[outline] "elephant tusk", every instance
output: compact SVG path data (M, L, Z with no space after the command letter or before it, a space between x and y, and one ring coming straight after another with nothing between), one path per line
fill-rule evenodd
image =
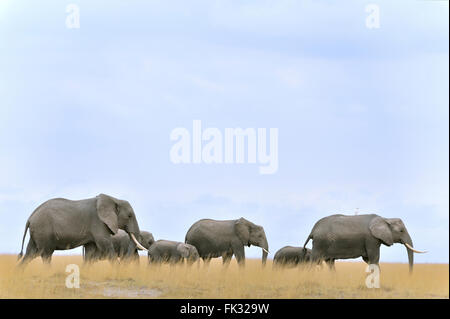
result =
M271 253L269 251L264 248L261 249L268 254Z
M136 239L133 233L129 234L131 235L131 237L139 249L144 250L148 252L148 250L139 243Z
M416 253L427 253L427 251L419 251L410 246L408 243L404 243L405 246L412 251Z

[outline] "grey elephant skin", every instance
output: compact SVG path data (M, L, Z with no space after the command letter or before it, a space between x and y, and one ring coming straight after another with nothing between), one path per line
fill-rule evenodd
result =
M309 263L311 261L311 257L312 251L309 249L304 249L303 247L285 246L277 251L274 256L273 262L273 266L277 267L282 266L286 267L287 266L296 266L296 265Z
M312 255L312 262L326 261L333 270L335 259L345 259L362 257L365 262L369 264L379 264L381 243L388 246L398 243L404 244L407 251L410 271L412 271L414 259L413 253L418 251L414 249L412 240L402 220L398 218L384 218L375 214L359 215L354 215L350 216L338 214L320 219L314 226L304 245L305 248L309 240L313 240Z
M131 262L129 261L139 262L139 258L138 247L130 237L130 235L123 230L119 229L117 234L111 236L111 238L116 258L117 258L122 262ZM90 263L108 258L96 247L95 243L90 243L83 246L83 259L86 263ZM138 239L139 243L148 250L155 240L152 233L145 231L141 231Z
M136 238L141 233L132 207L128 201L115 198L101 193L97 197L81 200L70 200L62 198L51 199L40 205L31 215L26 223L19 260L22 256L25 237L28 229L30 230L30 239L27 246L26 252L19 265L23 265L39 255L45 263L50 263L52 254L56 250L67 250L91 243L95 244L98 249L113 262L115 255L111 235L117 234L120 228Z
M179 263L186 260L188 265L191 265L195 262L199 260L199 254L196 248L192 245L180 242L165 240L157 240L150 248L148 252L148 257L149 263L154 264L159 264L164 262L171 263Z
M263 227L255 224L243 218L235 220L222 220L202 219L193 224L188 231L185 238L185 242L195 246L204 262L208 264L212 258L223 257L223 264L229 264L233 255L235 256L239 265L242 266L245 264L245 256L244 245L249 247L252 245L263 248L262 259L263 266L266 263L268 251L268 242Z

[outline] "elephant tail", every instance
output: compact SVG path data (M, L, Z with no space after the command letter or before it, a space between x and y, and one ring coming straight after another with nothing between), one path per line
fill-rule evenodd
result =
M309 241L309 240L313 239L313 237L312 233L311 233L306 240L303 246L304 253L305 251L306 253L307 249L306 247Z
M26 224L24 233L22 241L21 251L20 252L17 259L18 259L18 260L22 258L23 254L23 250L24 242L28 228L29 228L30 224L29 219Z

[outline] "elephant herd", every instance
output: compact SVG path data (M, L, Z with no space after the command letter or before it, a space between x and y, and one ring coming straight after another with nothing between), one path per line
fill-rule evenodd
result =
M34 258L40 256L44 263L50 263L54 250L64 250L83 246L83 260L88 263L100 260L119 261L139 261L138 249L147 251L149 263L160 263L164 262L175 263L185 261L190 265L201 258L207 266L212 258L222 257L223 264L228 265L234 255L240 267L245 264L245 246L256 246L262 248L262 264L265 265L269 252L269 247L264 228L243 218L235 220L222 220L202 219L193 224L186 233L184 242L165 240L155 240L152 233L140 230L133 208L128 201L115 198L101 193L97 197L81 200L70 200L61 198L51 199L38 206L27 220L22 242L22 248L19 255L20 265L25 265ZM318 264L324 261L333 269L335 260L362 257L367 264L378 264L381 243L388 246L397 243L405 244L411 271L413 266L413 252L422 253L413 248L411 237L401 219L397 218L384 218L374 214L349 216L343 215L333 215L320 219L314 226L303 247L286 246L277 251L273 260L274 266L287 265L297 265L303 263ZM24 256L22 251L28 228L30 233L30 238ZM312 249L305 248L312 239Z

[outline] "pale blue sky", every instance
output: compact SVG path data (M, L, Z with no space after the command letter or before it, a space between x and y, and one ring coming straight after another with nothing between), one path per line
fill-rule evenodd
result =
M104 193L129 200L135 209L141 229L153 232L155 237L182 241L189 226L200 218L231 219L244 217L265 227L271 253L285 245L302 245L316 220L334 213L353 214L357 206L361 212L403 218L417 248L429 250L428 254L416 256L416 262L448 262L449 188L448 1L375 1L380 7L380 29L366 29L366 1L158 1L24 1L0 0L0 217L0 253L18 253L26 219L41 202L54 197L81 199ZM177 127L191 128L194 119L201 119L203 127L279 128L279 169L275 175L259 175L257 165L174 165L169 161L170 131ZM69 2L80 6L80 29L66 29L66 6ZM403 246L382 249L381 261L408 261ZM260 257L260 249L248 247L247 256Z

